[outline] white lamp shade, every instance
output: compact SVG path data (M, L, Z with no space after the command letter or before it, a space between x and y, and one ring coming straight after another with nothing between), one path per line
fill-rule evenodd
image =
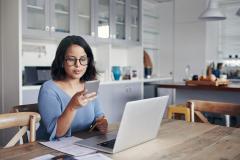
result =
M218 6L218 2L215 0L209 0L208 8L200 15L199 19L210 21L225 20L226 18L223 13L219 10Z

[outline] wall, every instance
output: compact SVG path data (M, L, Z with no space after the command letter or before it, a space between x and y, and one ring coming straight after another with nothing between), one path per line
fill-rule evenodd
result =
M207 64L213 61L215 62L219 60L218 54L218 50L219 34L219 26L221 22L220 21L217 21L213 22L207 22L206 44L206 64Z
M190 64L191 68L191 72L195 74L201 74L204 69L205 64L206 40L206 22L198 20L199 16L203 11L206 7L206 0L175 0L175 11L174 15L175 19L175 28L174 32L175 36L174 45L174 81L182 81L185 75L185 66Z
M1 112L6 112L10 111L11 107L20 103L20 95L15 93L20 93L20 84L22 83L20 77L20 67L19 67L21 59L20 60L21 46L22 46L21 41L22 30L21 25L22 27L21 20L21 0L1 0L1 43L1 70L1 77L2 85L1 92L2 96L1 101L2 99L2 105L1 103L2 108ZM0 131L0 145L10 137L14 132L11 131L7 132Z
M174 52L173 48L174 34L174 9L174 3L173 1L169 1L169 2L160 3L159 5L159 9L158 11L160 20L159 27L159 34L160 32L159 41L160 54L159 63L159 70L160 76L164 76L166 77L171 76L171 74L173 71L173 58Z
M3 100L3 96L2 91L3 93L2 89L3 85L2 87L2 70L3 68L2 63L3 65L2 60L2 35L1 37L2 33L2 7L1 9L2 3L1 5L2 1L3 0L0 0L0 113L2 113Z

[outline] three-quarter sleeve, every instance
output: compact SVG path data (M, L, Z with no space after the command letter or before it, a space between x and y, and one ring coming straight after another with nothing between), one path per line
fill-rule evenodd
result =
M103 116L104 114L101 107L98 97L97 97L94 102L94 106L95 118L97 118Z
M49 140L53 140L56 138L57 122L58 119L61 115L63 111L62 110L61 102L58 96L55 91L50 88L49 89L46 85L45 88L43 85L40 90L38 100L39 111L41 116L41 119L43 124L46 129L47 133L50 135ZM70 129L69 129L65 136L70 136L71 132Z

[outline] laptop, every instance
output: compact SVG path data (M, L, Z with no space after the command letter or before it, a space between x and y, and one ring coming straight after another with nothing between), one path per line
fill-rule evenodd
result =
M82 140L76 142L75 144L108 153L116 153L125 150L129 148L156 138L159 130L162 119L164 114L168 99L168 96L159 97L128 102L125 107L125 108L119 128L118 132L110 132L106 134L92 137Z

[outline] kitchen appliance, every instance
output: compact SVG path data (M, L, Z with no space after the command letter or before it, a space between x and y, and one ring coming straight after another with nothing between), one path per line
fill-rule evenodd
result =
M46 81L50 79L51 79L51 67L49 66L26 66L24 67L23 78L23 85L40 85L44 83Z

